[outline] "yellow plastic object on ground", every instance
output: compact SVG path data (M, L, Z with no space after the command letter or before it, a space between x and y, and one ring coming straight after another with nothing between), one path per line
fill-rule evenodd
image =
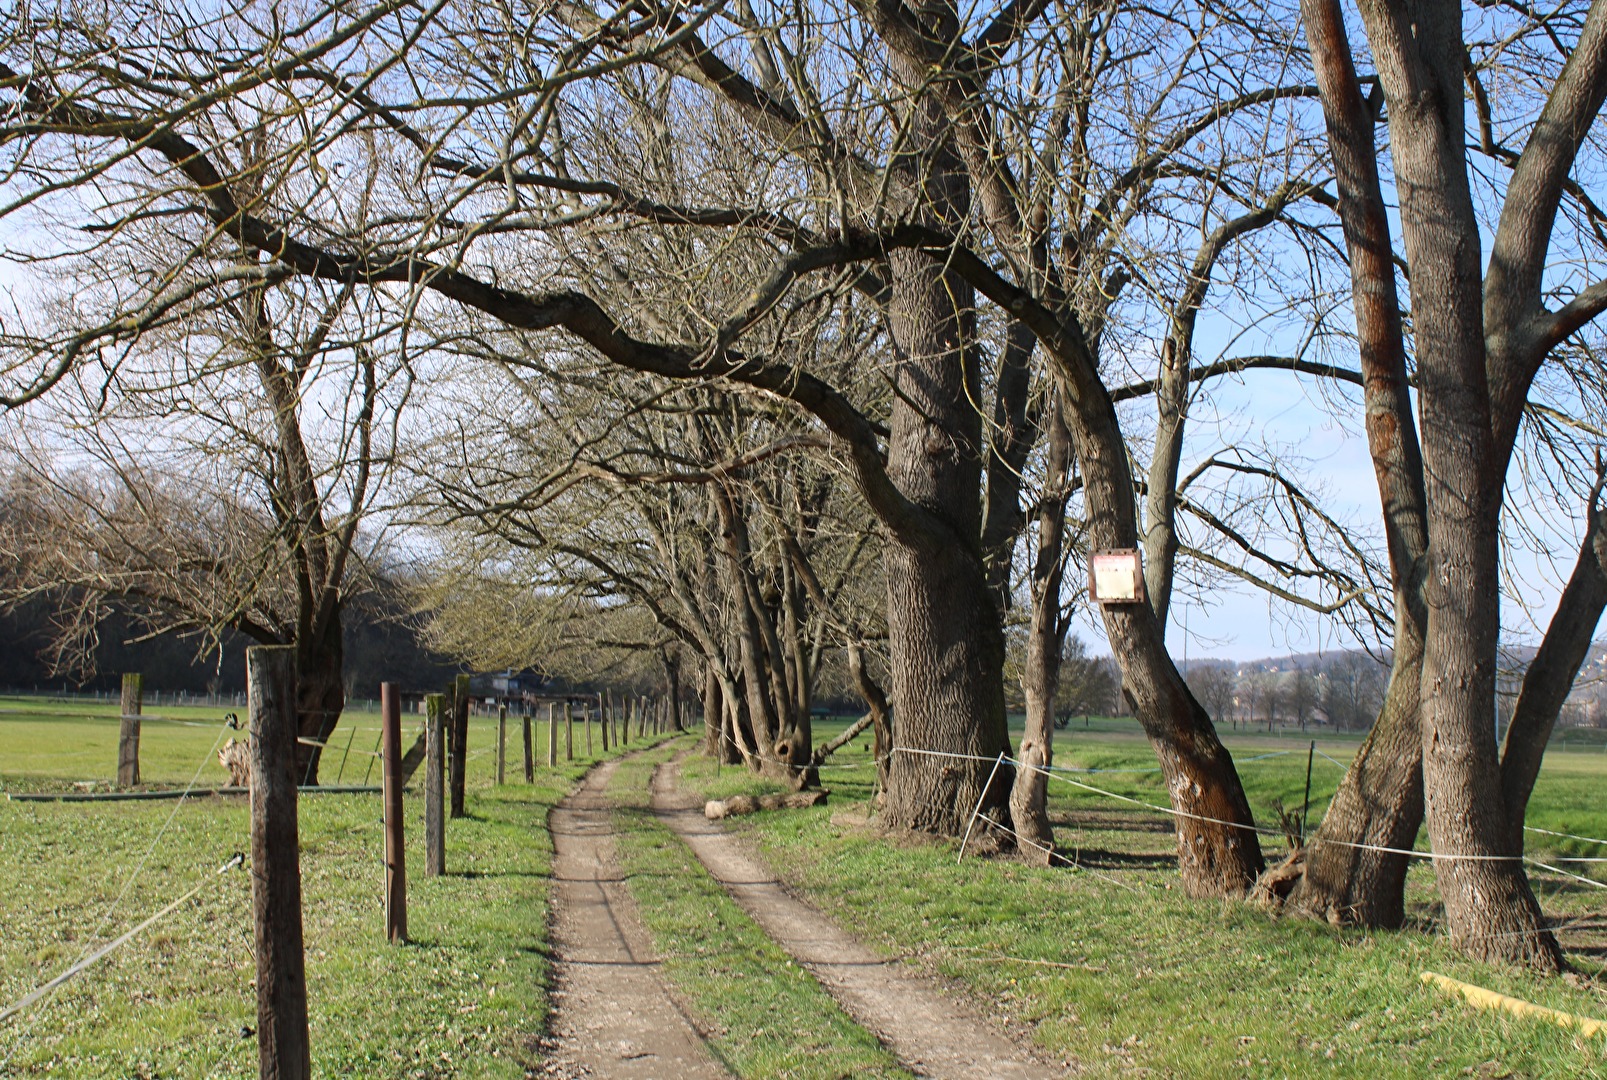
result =
M1424 970L1420 977L1423 982L1435 984L1449 992L1459 994L1476 1007L1503 1010L1516 1015L1545 1019L1564 1027L1573 1028L1588 1036L1607 1033L1607 1023L1542 1006L1447 977L1437 973Z

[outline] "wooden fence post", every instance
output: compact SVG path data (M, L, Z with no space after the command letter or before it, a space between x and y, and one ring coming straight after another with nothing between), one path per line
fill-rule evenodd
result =
M589 702L582 712L582 716L585 732L586 755L589 759L593 753L592 724L592 712Z
M381 698L383 761L382 781L385 842L385 920L387 941L398 944L405 942L407 937L406 888L403 801L404 782L401 771L401 710L400 695L394 684L387 682L381 684Z
M117 782L119 788L128 788L140 784L139 755L142 703L142 675L135 673L123 674L121 693L121 714Z
M295 762L297 734L295 648L288 645L246 649L250 743L251 783L249 801L257 997L259 1076L265 1080L304 1080L311 1076L303 943Z
M525 783L532 783L534 779L532 735L532 718L528 702L524 708L522 716L523 742L523 758Z
M506 728L507 714L507 705L499 705L496 756L496 783L499 787L505 783Z
M574 756L574 729L572 704L566 700L563 709L564 715L565 737L565 761L572 761Z
M425 877L434 877L444 874L444 780L446 725L446 700L443 694L430 694L425 697L427 718L425 776L425 840L426 854Z
M548 702L548 756L547 763L549 767L555 767L557 763L557 719L556 708L554 702Z
M466 750L470 701L470 676L461 673L455 680L453 698L453 734L451 748L451 761L450 818L457 819L465 816L465 784Z

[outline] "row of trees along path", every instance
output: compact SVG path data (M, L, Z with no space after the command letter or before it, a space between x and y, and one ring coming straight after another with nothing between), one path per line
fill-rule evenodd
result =
M94 34L70 20L26 20L0 36L0 135L13 163L0 215L54 245L31 253L55 292L7 325L0 405L14 409L59 388L99 423L84 451L106 471L36 476L6 491L0 531L39 527L18 566L46 568L21 593L70 592L85 613L120 598L162 623L291 644L298 655L299 770L310 777L341 709L342 615L380 475L424 461L409 490L489 568L522 551L588 580L543 581L545 594L629 599L702 667L705 703L750 765L809 782L811 681L827 639L792 630L828 624L874 714L883 753L886 824L956 836L973 812L1037 840L1049 836L1040 773L992 768L1010 750L1004 703L1007 607L1030 603L1023 761L1048 765L1067 561L1081 550L1142 549L1146 602L1101 606L1098 614L1177 814L1180 878L1191 895L1242 897L1264 866L1236 766L1168 653L1167 630L1179 564L1238 577L1394 642L1391 692L1294 885L1294 906L1340 922L1399 923L1403 856L1426 820L1450 937L1472 955L1555 972L1562 962L1520 864L1522 815L1560 701L1607 600L1601 466L1559 433L1601 406L1603 380L1584 332L1607 307L1607 284L1591 276L1607 243L1607 219L1587 189L1601 155L1591 136L1607 90L1607 0L1574 0L1543 12L1499 5L1361 3L1362 50L1335 0L1234 7L1010 4L999 10L827 0L823 7L553 3L513 33L459 8L315 1L289 38L223 9L111 8ZM1387 568L1304 490L1270 446L1224 448L1182 471L1188 421L1214 379L1258 369L1358 386L1381 496ZM1501 749L1492 740L1505 496L1525 430L1589 489L1579 559ZM627 533L635 565L572 537L575 488L642 509L634 492L670 487L699 531L639 520ZM207 449L218 417L236 451L205 457L228 497L196 508L179 481L121 453L130 431ZM804 549L839 523L870 546L878 614L850 607ZM400 444L422 350L477 406L442 410L421 451ZM1294 312L1305 328L1294 356L1238 352L1265 312ZM461 813L465 714L453 715L451 812ZM1311 341L1358 347L1359 369L1306 355ZM870 683L862 652L884 630L886 692ZM1194 355L1202 319L1231 346L1210 364ZM1138 436L1119 404L1151 401L1154 433ZM556 442L524 421L566 399ZM1546 367L1560 368L1559 409L1539 400ZM622 452L607 438L622 412L633 448ZM1023 545L1035 554L1025 585L1011 574ZM672 564L668 580L636 573L642 561ZM855 520L824 475L852 488ZM34 229L36 212L83 229Z

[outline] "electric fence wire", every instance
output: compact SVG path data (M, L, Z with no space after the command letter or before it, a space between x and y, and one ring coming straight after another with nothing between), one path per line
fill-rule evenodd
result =
M23 999L30 1005L49 1001L63 984L82 970L134 937L138 932L172 911L200 890L200 885L184 898L167 906L156 916L142 923L133 931L124 935L105 948L97 951L93 959L89 959L91 952L135 884L142 877L151 857L196 786L208 760L214 756L225 732L238 728L238 720L232 715L218 723L218 732L211 747L198 763L183 794L175 803L133 870L125 878L121 888L74 960L65 971ZM21 1044L20 1035L12 1048L0 1062L0 1069L7 1067ZM0 1017L6 1019L21 1010L17 1007L9 1007ZM35 1009L30 1015L30 1021L34 1021L43 1013ZM241 857L237 856L218 871L234 864Z
M1544 870L1562 875L1597 888L1607 890L1607 884L1585 876L1575 874L1526 855L1505 855L1474 853L1447 853L1390 847L1319 838L1311 842L1399 855L1439 862L1501 862L1520 861ZM1002 760L1007 760L1019 767L1031 768L1048 776L1092 793L1143 807L1162 814L1214 824L1270 836L1281 836L1278 832L1266 828L1171 808L1097 787L1039 766L1032 766L1000 755ZM996 765L998 760L977 755L937 751L906 747L895 747L893 752L958 760L965 760Z

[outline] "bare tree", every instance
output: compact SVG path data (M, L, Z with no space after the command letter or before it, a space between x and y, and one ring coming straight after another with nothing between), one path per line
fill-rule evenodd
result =
M111 609L132 613L147 634L177 632L200 636L202 653L220 649L225 629L264 644L295 645L298 665L298 775L315 783L321 753L344 708L342 609L361 588L362 527L385 468L384 428L376 445L375 421L401 404L391 372L381 368L350 289L313 282L270 284L247 277L233 287L193 288L180 272L177 286L189 299L169 312L172 320L125 347L115 367L77 369L30 426L41 438L25 462L34 526L14 541L28 554L4 588L11 601L49 594L61 607L58 663L83 671L100 619ZM77 308L94 310L93 289L115 290L121 259L150 268L169 244L130 230L102 254L119 256L99 269L79 266Z
M1519 152L1497 145L1478 66L1470 60L1459 4L1363 5L1362 14L1387 116L1409 281L1422 422L1421 465L1404 403L1404 343L1394 296L1395 270L1374 155L1373 110L1362 98L1337 4L1302 4L1329 125L1355 282L1364 366L1372 362L1369 410L1384 426L1372 432L1397 584L1396 673L1422 640L1418 687L1391 685L1404 702L1370 739L1395 743L1403 753L1358 755L1352 797L1336 798L1331 814L1351 834L1371 815L1387 833L1414 832L1415 747L1421 747L1421 781L1431 840L1443 857L1434 862L1453 942L1473 954L1555 971L1562 962L1510 841L1515 832L1500 795L1501 770L1491 733L1497 641L1500 512L1507 469L1535 375L1555 348L1607 307L1607 291L1585 278L1555 310L1547 306L1546 274L1560 205L1574 188L1569 176L1607 92L1607 7L1598 4L1545 21L1545 33L1573 35ZM1481 263L1480 224L1470 180L1462 72L1466 71L1480 131L1476 146L1510 168L1486 274ZM1393 756L1408 770L1393 785L1406 801L1380 815L1353 812L1379 784L1362 773ZM1336 888L1324 882L1319 906L1331 904ZM1537 29L1535 19L1523 15L1518 32ZM1375 873L1399 877L1399 866L1386 864Z
M1230 718L1234 702L1235 674L1230 664L1208 663L1191 664L1187 674L1187 679L1194 694L1218 724Z

